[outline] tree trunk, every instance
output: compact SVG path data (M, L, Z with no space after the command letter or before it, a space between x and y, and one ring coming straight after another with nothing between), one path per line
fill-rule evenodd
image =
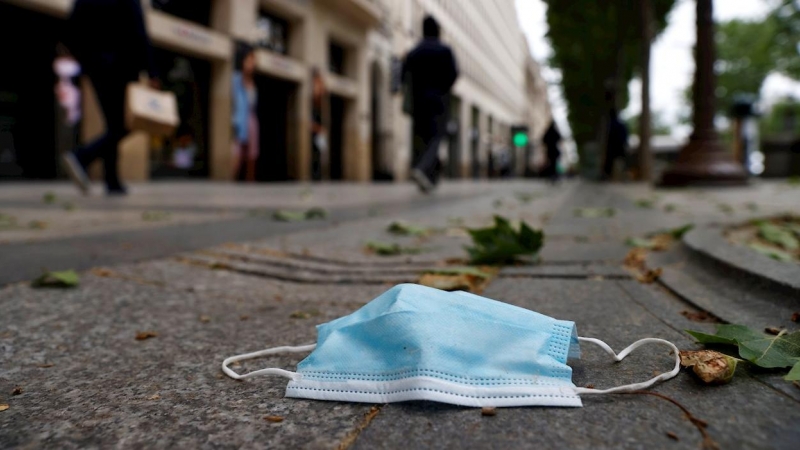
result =
M650 146L652 121L651 116L650 93L650 66L652 37L653 33L652 28L653 22L652 7L651 0L640 0L641 25L641 108L639 130L639 179L648 181L651 179L652 163L652 155Z

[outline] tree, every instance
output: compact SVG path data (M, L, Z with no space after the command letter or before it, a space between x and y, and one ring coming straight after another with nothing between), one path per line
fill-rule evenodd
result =
M640 13L637 0L545 0L548 5L547 19L549 28L548 37L554 51L549 64L561 70L564 95L568 108L568 119L582 159L586 161L585 143L597 140L602 124L601 118L606 116L608 108L612 106L622 109L627 105L627 85L639 67L640 44L642 39ZM676 0L651 0L654 23L653 36L658 35L666 25L666 17ZM607 101L606 94L609 90L613 93Z

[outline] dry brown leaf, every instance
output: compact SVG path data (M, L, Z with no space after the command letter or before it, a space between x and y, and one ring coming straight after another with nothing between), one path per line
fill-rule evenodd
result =
M272 423L279 423L284 421L284 418L281 416L273 415L269 415L264 417L264 421L265 420Z
M649 269L643 272L644 273L637 274L636 278L640 283L650 284L654 282L661 276L663 272L661 268L657 268L653 269Z
M43 363L41 364L37 364L37 367L42 368L49 368L54 367L55 364L51 363Z
M199 321L203 323L207 323L211 321L211 317L210 317L206 315L202 315L199 317Z
M595 389L595 385L590 383L585 386L588 389Z
M148 400L160 400L160 398L161 398L159 394L155 394L148 398Z
M705 323L717 323L720 321L716 317L705 311L696 311L696 312L685 310L680 313L689 320L694 322Z
M481 415L484 416L495 416L497 413L497 408L495 407L483 407L481 410Z
M17 386L12 390L11 395L20 395L23 393L23 389L21 386Z
M625 258L624 263L625 266L631 269L638 270L644 270L646 266L646 258L647 250L642 248L632 248L628 253Z
M249 316L247 315L241 315L240 318L241 321L245 321L249 319Z
M680 351L681 365L685 367L691 367L694 373L706 384L725 384L731 381L735 371L737 362L736 358L715 351L707 350L699 351Z
M113 277L117 274L116 273L110 269L102 267L96 267L98 268L93 268L90 272L94 275L100 277L107 277L105 278Z
M421 285L447 291L457 291L462 290L471 292L475 292L481 280L477 277L463 274L455 275L423 274L420 278L418 282Z
M157 337L158 335L156 332L152 331L143 331L141 332L137 332L136 336L135 337L136 340L145 340L151 338Z
M4 411L8 409L9 409L9 405L7 404L0 404L0 411Z
M673 432L670 431L666 433L669 438L675 440L675 441L679 441L679 439L677 435Z

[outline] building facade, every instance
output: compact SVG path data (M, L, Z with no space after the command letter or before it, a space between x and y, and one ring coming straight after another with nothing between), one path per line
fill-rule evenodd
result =
M435 16L442 26L443 40L453 47L461 72L453 93L450 124L441 151L447 177L484 177L490 174L494 158L506 151L519 174L533 157L531 151L510 148L510 126L527 124L535 141L550 121L545 87L519 28L513 0L144 0L148 31L155 49L155 61L164 87L176 93L182 124L178 137L161 139L134 132L121 143L120 170L124 179L135 180L163 177L200 177L221 180L232 179L231 82L234 70L234 53L237 41L255 45L261 144L257 178L264 181L309 180L312 176L311 108L312 70L318 69L329 92L324 116L329 144L322 161L322 178L336 180L404 180L408 175L411 151L411 121L403 114L398 85L402 56L421 39L421 22L426 13ZM80 139L64 127L52 93L52 65L60 25L70 12L73 0L0 0L0 40L23 42L22 49L5 62L15 69L0 77L0 176L52 177L58 173L57 155ZM101 132L103 124L89 83L82 82L83 113L79 136L84 141ZM191 167L178 170L171 163L171 154L185 145L192 145L195 161Z

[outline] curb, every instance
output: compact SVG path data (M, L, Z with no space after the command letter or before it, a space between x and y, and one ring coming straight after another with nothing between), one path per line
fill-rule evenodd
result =
M794 291L800 296L800 265L776 261L749 249L730 243L723 235L724 230L731 224L715 224L697 227L684 235L682 241L690 250L704 255L726 266Z

